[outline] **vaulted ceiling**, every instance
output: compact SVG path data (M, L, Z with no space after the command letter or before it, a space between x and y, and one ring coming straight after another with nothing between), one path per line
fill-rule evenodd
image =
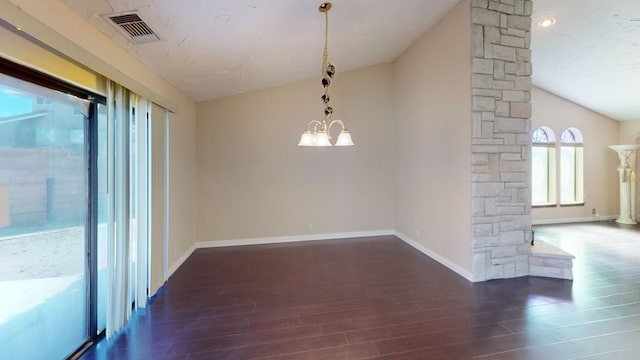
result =
M621 121L630 120L640 120L640 0L617 0L613 1L591 0L534 0L534 7L532 37L533 84L611 118ZM544 29L536 23L545 16L552 16L556 18L556 25Z
M63 0L75 11L172 84L198 102L275 86L319 76L324 34L324 16L317 10L321 1L276 0ZM636 0L535 0L532 31L533 80L535 85L617 120L640 120L640 1ZM329 55L340 72L393 61L453 8L460 0L333 0L333 8L329 14ZM135 44L113 27L103 15L135 11L162 38L159 42ZM558 19L554 26L546 28L537 27L537 21L548 14Z
M317 10L322 1L274 0L64 0L78 13L175 86L197 101L202 101L255 90L320 76L325 24L323 14ZM386 2L375 0L334 0L329 16L329 55L339 72L393 61L456 4L459 0L407 0ZM137 9L141 17L165 40L159 42L136 45L123 36L100 15L124 12Z

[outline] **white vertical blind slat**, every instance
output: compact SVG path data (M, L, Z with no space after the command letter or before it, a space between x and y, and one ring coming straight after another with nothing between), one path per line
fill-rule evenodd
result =
M166 173L166 168L167 164L166 151L167 146L166 141L167 110L153 103L151 115L151 137L151 208L150 255L151 259L150 274L150 294L154 295L167 279L166 262L167 252L166 235L166 206L167 208L166 189L167 184Z

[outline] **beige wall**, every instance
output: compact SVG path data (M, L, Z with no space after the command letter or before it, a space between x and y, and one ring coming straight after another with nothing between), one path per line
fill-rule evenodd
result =
M534 221L541 221L555 219L576 219L592 217L592 211L594 207L600 216L610 216L618 214L617 158L615 152L609 149L608 146L618 143L618 129L619 123L613 120L539 88L533 88L532 95L532 129L542 126L547 126L553 130L558 140L563 130L569 127L574 127L580 130L584 138L584 184L585 206L538 208L532 209L532 217Z
M340 64L336 61L337 75L330 88L334 118L344 120L353 137L355 147L309 148L296 146L308 121L321 118L323 107L320 100L322 89L320 78L250 93L198 104L197 142L198 146L198 239L202 241L231 240L280 236L387 230L393 227L393 115L392 66L387 64L349 72L340 72Z
M396 195L395 228L399 232L469 273L471 268L471 123L470 6L468 1L461 1L454 10L429 31L394 64L396 94L395 181Z
M196 148L196 118L194 109L181 106L181 113L169 113L169 171L170 175L169 182L169 207L168 211L169 227L169 243L168 264L170 268L186 253L197 240L196 233L196 221L198 194L194 189L196 189L196 159L197 155Z
M637 144L640 139L640 120L635 121L629 121L619 122L618 140L618 144Z
M5 21L21 27L23 31L69 58L73 59L92 70L116 81L158 104L173 111L170 117L170 138L169 151L171 174L169 194L169 211L171 215L169 221L169 264L175 263L195 242L195 187L196 170L195 165L196 150L195 141L196 103L190 99L130 55L105 35L72 11L60 0L35 1L29 0L0 0L0 15ZM10 44L0 41L0 53L14 54L17 50L9 48ZM21 60L33 63L38 54L28 52L20 55ZM64 72L56 74L65 78ZM163 262L162 258L153 261Z

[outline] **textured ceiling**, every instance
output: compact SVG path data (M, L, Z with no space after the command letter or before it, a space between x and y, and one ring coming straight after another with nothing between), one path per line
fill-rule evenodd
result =
M613 1L593 0L535 0L532 33L532 51L533 81L535 85L604 115L620 121L631 120L640 120L640 0L617 0ZM551 15L557 18L556 24L548 28L537 27L537 22L546 15Z
M265 88L320 76L321 60L324 38L324 15L317 10L322 1L277 0L64 0L69 6L161 76L197 101L202 101ZM428 29L453 8L459 0L332 0L333 8L329 14L329 56L339 72L392 61L400 55ZM101 16L138 9L142 18L165 39L161 42L138 45L132 44Z
M278 0L64 0L69 6L161 76L198 102L270 87L319 76L324 30L324 17L317 9L321 1ZM535 85L616 120L640 120L640 0L535 0L532 33L533 81ZM393 61L452 8L459 0L333 0L334 7L330 13L329 56L340 72ZM138 45L132 44L109 24L102 15L135 10L164 38L162 42ZM540 28L535 24L545 15L554 15L558 22L550 28Z

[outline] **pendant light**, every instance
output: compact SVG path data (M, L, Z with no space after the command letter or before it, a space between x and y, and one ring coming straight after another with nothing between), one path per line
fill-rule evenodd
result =
M329 89L331 82L335 75L335 67L328 60L328 13L332 6L331 2L327 2L320 5L319 11L325 15L325 42L322 60L322 83L324 90L321 100L325 107L324 112L324 116L322 120L313 120L308 123L306 128L301 137L298 146L332 146L330 130L335 125L339 125L341 129L334 146L352 146L354 145L349 132L346 128L344 122L336 119L331 120L333 113L333 109L329 104L330 100Z

